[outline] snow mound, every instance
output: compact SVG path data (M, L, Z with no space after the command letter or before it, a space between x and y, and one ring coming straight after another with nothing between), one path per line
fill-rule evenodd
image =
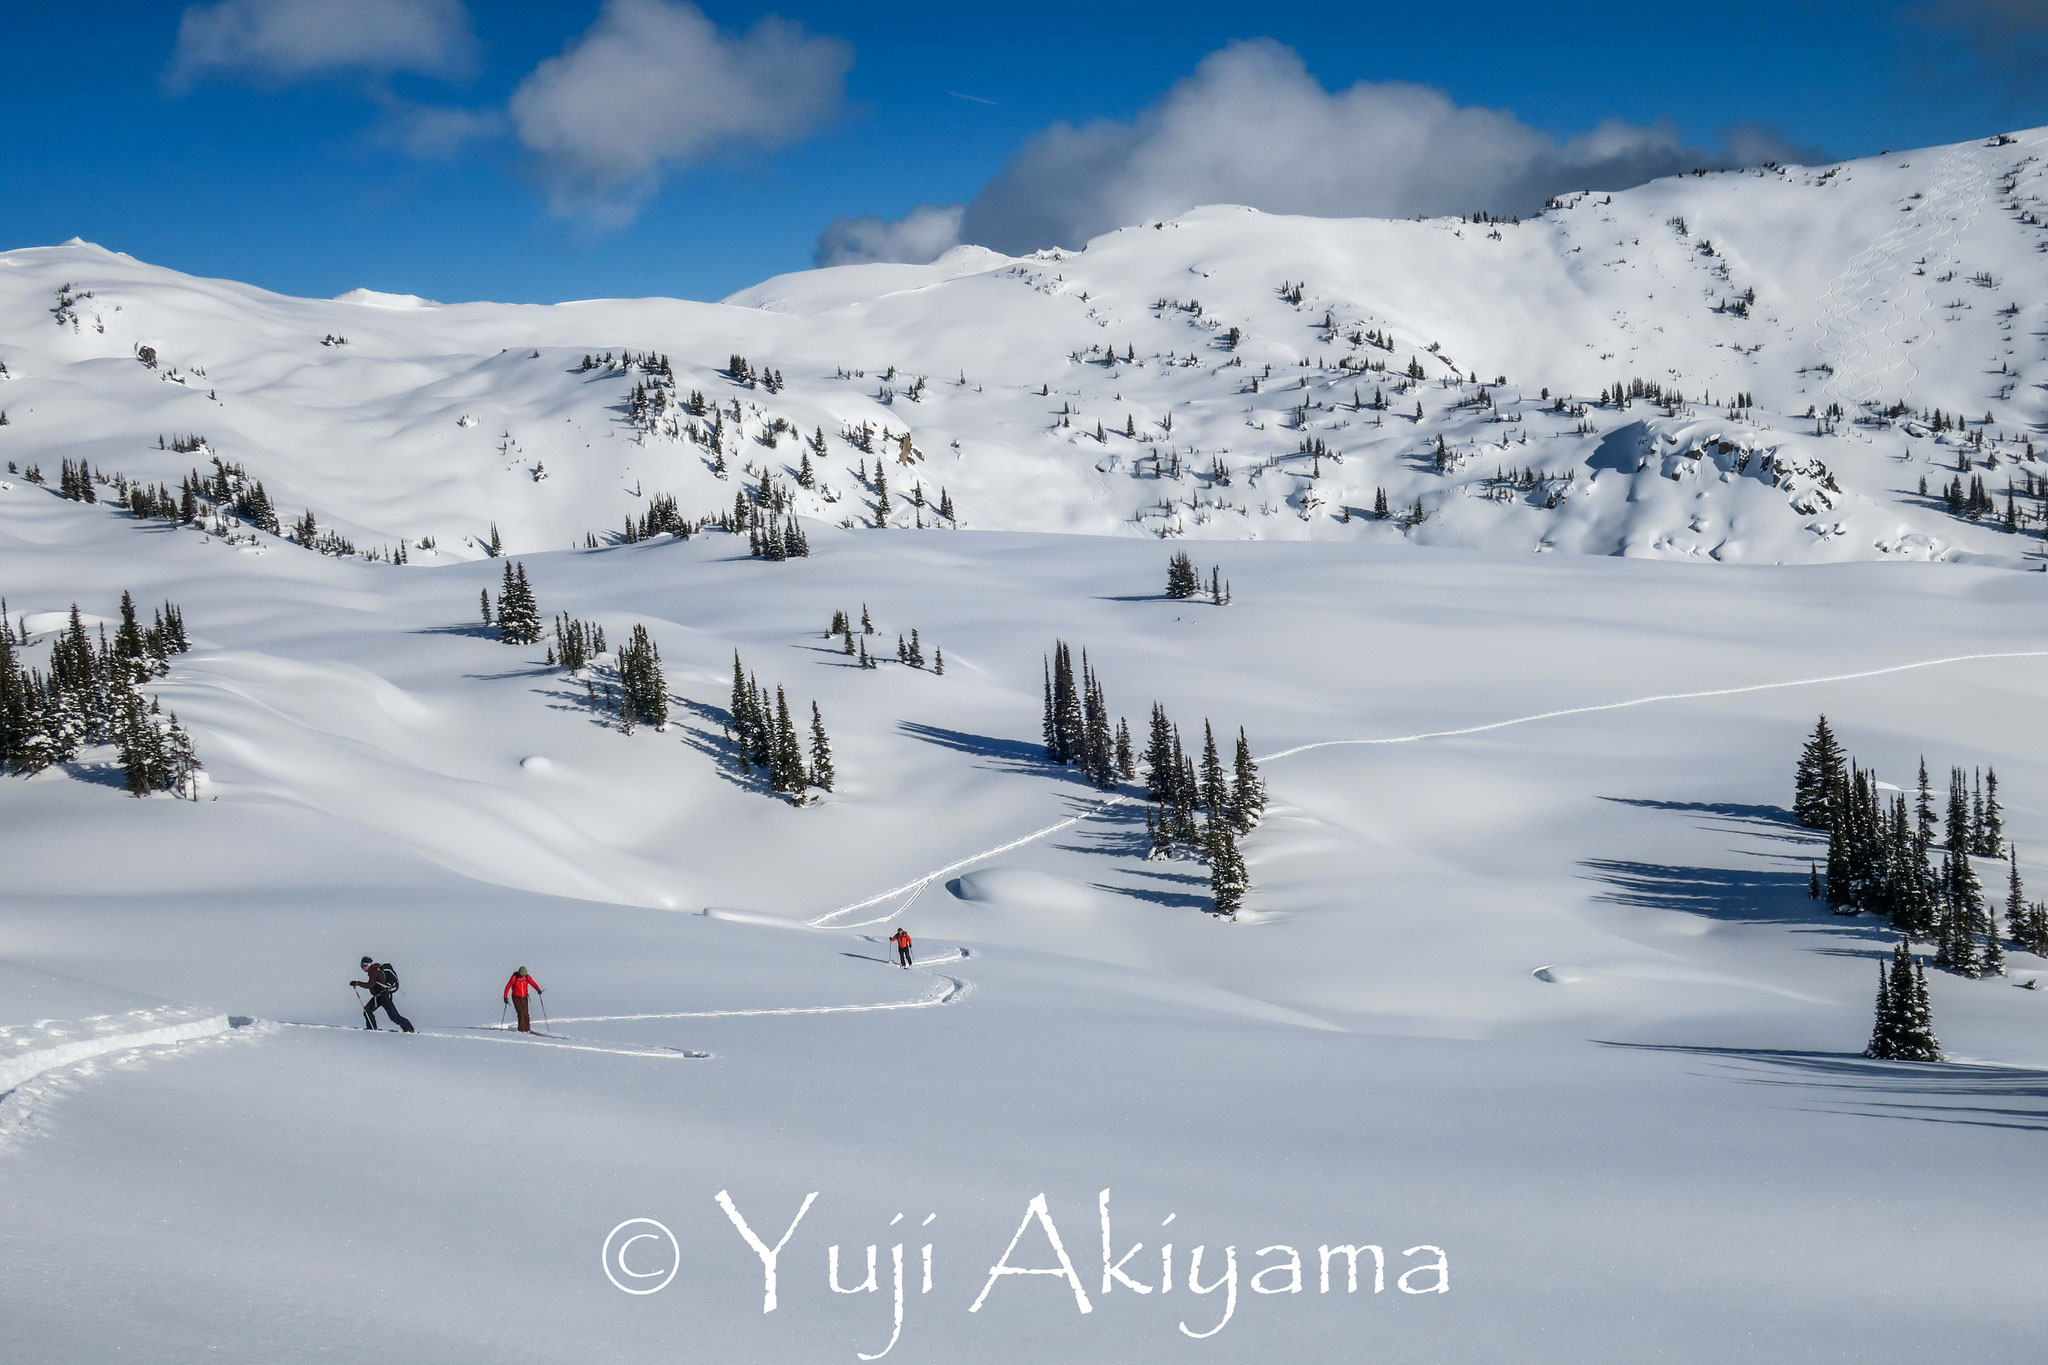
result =
M422 309L439 307L438 302L415 295L389 293L362 288L356 288L336 296L333 301L368 306L398 309Z
M1098 902L1094 893L1065 878L1021 867L996 867L969 872L948 882L947 889L957 899L965 902L1036 911L1072 912L1090 909Z

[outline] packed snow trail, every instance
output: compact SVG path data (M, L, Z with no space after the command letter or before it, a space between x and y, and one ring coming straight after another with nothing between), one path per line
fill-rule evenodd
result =
M1321 741L1292 747L1257 759L1262 764L1312 751L1334 747L1400 744L1482 733L1549 719L1620 710L1660 703L1710 698L1845 682L1965 662L2005 659L2048 658L2048 649L1964 654L1846 673L1775 682L1647 696L1615 702L1555 710L1472 726L1393 737Z
M968 991L968 984L959 978L939 973L925 996L913 1000L863 1004L699 1011L682 1011L567 1017L552 1022L571 1023L652 1021L659 1020L818 1015L825 1014L883 1012L936 1007L954 1003ZM922 968L925 964L918 963L912 969Z
M1465 727L1386 737L1319 741L1292 747L1259 757L1254 761L1265 764L1321 749L1404 744L1483 733L1551 719L1622 710L1648 705L1839 683L1961 663L1992 660L2048 658L2048 649L1962 654L1831 675L1646 696L1607 703L1559 709ZM1111 807L1138 801L1133 795L1114 795L1095 801L1079 813L1011 841L955 861L894 888L806 921L809 927L854 929L898 917L934 880L1080 824ZM889 915L855 924L835 924L840 918L908 893L909 899Z
M408 1035L399 1030L362 1028L358 1026L300 1021L278 1021L283 1027L332 1030L359 1033L376 1033L388 1036L424 1038L446 1041L529 1042L536 1046L556 1050L592 1052L613 1055L663 1060L703 1060L713 1055L707 1052L655 1046L639 1048L610 1047L537 1032L521 1035L514 1032L502 1032L497 1025L480 1026L474 1033L454 1033L417 1029Z
M0 1046L10 1046L7 1055L0 1055L0 1097L43 1072L112 1053L147 1047L160 1047L225 1033L231 1025L226 1014L172 1019L180 1011L168 1009L121 1016L105 1016L79 1021L46 1020L27 1027L28 1033L18 1033L15 1028L0 1028ZM104 1025L79 1037L68 1031L89 1025Z

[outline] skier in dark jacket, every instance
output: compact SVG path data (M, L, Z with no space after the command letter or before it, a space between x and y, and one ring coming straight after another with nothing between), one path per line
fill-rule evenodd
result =
M361 968L366 979L350 983L355 987L368 990L372 993L363 1008L366 1029L377 1030L378 1026L374 1012L381 1006L391 1020L405 1033L415 1032L411 1023L398 1012L392 1002L392 994L398 987L397 974L389 963L379 964L366 956L361 959Z

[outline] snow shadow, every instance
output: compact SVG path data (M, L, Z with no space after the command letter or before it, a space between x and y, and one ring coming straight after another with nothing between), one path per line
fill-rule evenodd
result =
M1776 827L1786 833L1809 839L1825 837L1800 825L1790 811L1782 807L1766 805L1719 802L1684 802L1645 798L1601 797L1604 801L1636 807L1705 816L1716 820Z
M1686 866L1608 859L1590 859L1580 864L1590 878L1606 888L1593 897L1595 902L1700 915L1727 923L1750 924L1826 923L1840 927L1852 922L1846 917L1832 915L1824 903L1810 899L1808 873Z
M1959 1124L2048 1133L2048 1071L1963 1063L1879 1062L1855 1054L1602 1041L1602 1046L1679 1054L1710 1064L1704 1074L1746 1085L1777 1087L1793 1091L1794 1109L1896 1120Z
M1083 780L1078 770L1054 765L1045 758L1043 745L1037 743L975 734L917 722L903 721L897 726L901 733L944 748L993 760L989 766L999 771L1025 772L1077 782Z
M450 635L499 641L498 627L485 625L480 622L466 623L416 628L409 633L417 635Z
M1199 866L1187 863L1146 862L1141 872L1134 871L1134 877L1143 879L1117 883L1099 881L1092 884L1097 889L1111 894L1131 897L1167 907L1208 912L1213 911L1213 896L1210 889L1210 877L1204 872L1186 872L1167 870L1176 866Z

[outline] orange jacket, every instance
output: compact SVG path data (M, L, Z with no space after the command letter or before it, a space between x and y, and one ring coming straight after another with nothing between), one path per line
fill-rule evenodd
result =
M900 949L908 949L912 944L911 936L905 931L899 931L890 941Z

